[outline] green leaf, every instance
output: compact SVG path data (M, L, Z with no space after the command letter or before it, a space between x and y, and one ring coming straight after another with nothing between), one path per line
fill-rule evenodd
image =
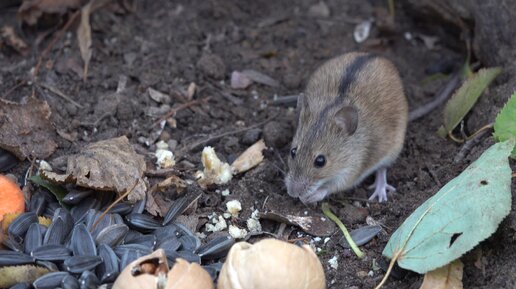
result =
M495 232L501 221L509 214L511 207L511 169L507 158L516 143L513 139L505 142L494 144L458 176L445 185L441 190L424 203L410 215L391 237L383 252L384 257L397 258L399 266L422 274L442 266L458 258Z
M49 182L44 180L38 175L33 175L28 179L32 182L38 185L43 187L51 192L56 198L62 207L69 209L69 206L63 203L62 204L62 200L67 193L67 190L61 186L53 184Z
M494 126L494 136L497 141L505 141L512 138L516 138L516 92L514 92L512 96L498 115L495 121ZM516 146L512 152L511 157L516 159Z
M439 135L450 133L455 128L474 105L483 92L489 85L502 71L500 67L495 67L493 68L487 68L481 69L471 77L467 79L448 101L444 110L444 124L439 130Z

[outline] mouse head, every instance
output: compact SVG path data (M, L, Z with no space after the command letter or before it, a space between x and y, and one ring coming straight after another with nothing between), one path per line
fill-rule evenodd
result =
M293 141L288 159L289 171L285 180L289 196L298 198L305 204L317 202L339 189L345 189L346 184L352 183L357 169L355 164L359 161L354 153L356 140L354 136L359 128L359 114L356 107L352 104L344 102L341 97L337 97L324 106L318 106L318 102L314 101L314 96L309 99L301 95L298 100L298 107L300 111L298 127ZM360 148L355 148L360 152Z

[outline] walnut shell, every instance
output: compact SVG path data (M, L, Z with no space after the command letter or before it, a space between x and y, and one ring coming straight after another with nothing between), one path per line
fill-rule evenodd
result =
M258 242L253 245L246 242L240 242L233 245L222 268L218 281L217 289L295 289L299 288L308 289L324 289L326 284L324 271L321 263L316 255L309 246L305 245L301 247L296 245L274 239L266 239Z
M209 273L202 268L199 264L194 263L190 263L182 259L178 258L169 272L168 267L167 258L163 249L159 249L150 254L142 257L134 261L127 266L123 270L116 280L112 288L115 289L153 289L157 288L174 289L213 289L214 285ZM139 272L136 274L133 272Z

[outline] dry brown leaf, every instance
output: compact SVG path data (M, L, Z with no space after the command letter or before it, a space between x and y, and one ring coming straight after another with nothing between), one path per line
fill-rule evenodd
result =
M49 269L30 265L24 265L22 266L8 266L0 268L0 288L7 288L19 283L31 283L41 276L49 273Z
M147 199L145 205L145 210L150 214L153 216L159 217L164 216L163 212L162 212L161 208L157 202L153 194L152 193L148 193L147 195Z
M61 175L53 172L45 172L41 174L43 178L51 182L60 184L67 183L74 183L78 186L105 191L114 191L121 194L132 188L137 181L137 185L128 196L129 201L133 202L143 199L146 191L146 185L143 178L146 167L144 157L136 153L134 149L125 136L110 139L90 144L77 154L68 157L66 173Z
M177 176L173 175L157 184L157 188L159 191L163 191L170 187L174 187L177 191L180 194L184 192L187 186L187 184L184 180Z
M83 80L86 81L88 73L88 69L92 54L92 50L91 45L92 45L91 34L90 18L91 8L93 1L91 1L81 9L81 19L80 24L77 31L77 35L81 56L84 62L83 76Z
M458 259L447 265L432 271L425 273L424 280L420 288L421 289L462 289L463 287L462 281L463 273L463 263Z
M241 173L247 171L256 166L263 161L264 157L262 152L266 147L265 143L263 139L261 139L246 150L233 162L231 166L234 174Z
M27 44L16 34L13 27L11 26L3 26L0 35L1 35L0 40L3 39L5 43L14 49L19 53L22 55L26 56L28 53L29 48Z
M48 157L54 152L58 145L54 140L57 136L54 128L50 120L51 111L46 101L41 101L35 98L30 97L26 102L21 104L0 99L0 147L12 153L22 160L28 157L33 157L43 159Z
M65 13L70 10L78 8L86 1L83 0L24 0L18 11L18 18L24 22L30 25L35 25L40 17L44 14L56 14L61 15Z

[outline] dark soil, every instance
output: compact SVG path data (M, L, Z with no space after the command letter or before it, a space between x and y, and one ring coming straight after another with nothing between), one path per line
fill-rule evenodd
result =
M426 71L460 67L464 62L466 53L457 31L442 29L429 30L428 25L421 25L400 6L396 7L396 20L393 28L378 22L366 43L358 44L353 41L353 31L356 24L377 14L379 9L385 12L384 1L326 1L331 12L328 17L309 15L309 8L317 1L210 1L195 0L191 1L139 1L134 13L101 9L93 14L93 55L87 81L83 81L80 72L82 63L74 32L69 33L55 45L39 72L39 81L58 88L85 108L79 108L48 90L36 90L36 97L49 103L56 129L64 134L77 137L75 141L58 138L59 148L49 160L76 152L88 143L122 135L127 135L139 152L146 154L149 168L154 166L152 156L156 146L144 144L159 128L152 124L169 109L151 99L146 91L149 87L171 95L170 107L183 103L188 85L193 81L199 87L194 99L211 98L207 103L179 111L176 116L177 128L166 127L159 139L178 145L174 151L181 160L178 165L189 179L201 167L200 156L201 147L190 150L191 144L218 134L253 125L279 114L274 120L252 131L231 134L206 144L214 146L220 158L231 161L256 140L263 136L269 145L264 162L257 168L232 180L228 185L202 191L200 210L206 213L224 211L227 199L239 199L243 205L240 223L244 225L253 210L262 208L265 202L280 202L285 206L305 210L300 202L287 196L282 178L290 141L296 125L295 109L272 104L274 96L294 95L301 92L310 73L325 60L345 52L358 50L375 52L393 61L399 69L411 108L424 104L446 83L446 79L430 79ZM365 207L367 213L357 217L359 210L344 210L343 197L366 198L371 192L366 188L374 179L369 179L361 187L330 200L334 210L350 229L365 225L365 214L384 225L386 230L362 248L368 257L360 261L350 251L339 246L340 232L336 232L326 244L314 243L323 250L320 256L327 275L328 288L373 288L383 276L383 271L373 267L374 262L384 262L381 253L390 236L406 217L481 154L493 141L486 135L460 160L453 162L462 146L435 134L442 122L441 107L425 117L409 125L404 151L388 173L389 182L397 187L397 194L383 204L358 202L353 204ZM514 209L496 233L464 258L464 288L516 288L516 214ZM45 28L23 29L23 36L33 48L29 57L24 57L6 48L0 55L0 96L27 77L48 41L37 46L36 39ZM507 97L503 89L493 88L483 95L479 103L466 119L465 127L467 134L492 121ZM231 71L253 68L281 82L279 88L256 84L245 90L230 90L229 83ZM419 288L423 276L411 273L389 281L384 288ZM435 48L430 49L420 40L406 40L406 32L440 37ZM7 24L18 26L15 16L16 8L0 10L0 26ZM7 99L17 101L32 94L32 86L25 85L7 95ZM112 97L121 75L129 77L127 90L118 98ZM25 160L10 172L20 177L31 163ZM338 255L339 265L337 270L330 268L327 260ZM275 234L279 223L264 222L266 228ZM230 189L231 195L225 200L215 191ZM288 238L308 237L294 229ZM194 195L202 190L194 185L187 193ZM502 76L497 81L497 85L508 79Z

